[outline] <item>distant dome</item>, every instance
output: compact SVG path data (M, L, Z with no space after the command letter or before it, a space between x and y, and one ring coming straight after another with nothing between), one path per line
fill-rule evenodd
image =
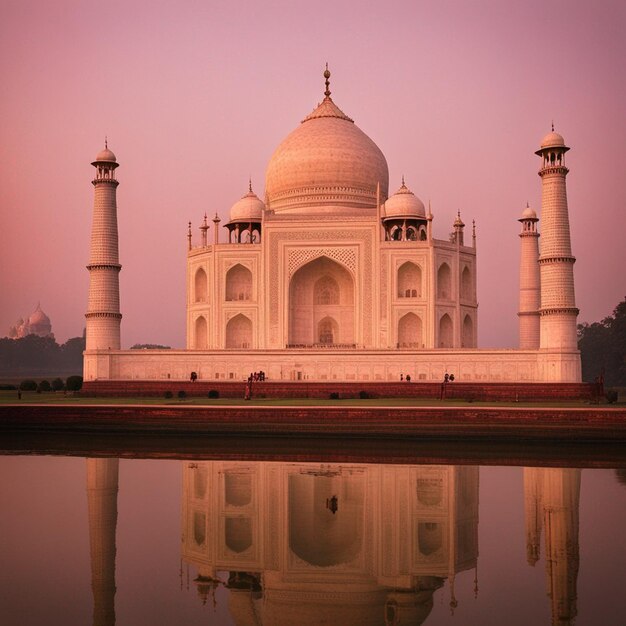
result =
M38 305L36 310L30 315L28 322L30 326L38 325L49 326L51 325L50 319L41 309L39 305Z
M97 162L101 161L110 162L116 162L116 157L114 153L106 147L97 154L95 161Z
M277 213L285 211L301 213L309 211L331 213L345 213L347 209L376 209L376 185L380 183L381 196L386 197L388 189L388 167L384 155L375 143L346 115L334 104L327 86L327 95L314 111L302 121L301 125L288 135L273 153L266 170L266 191L269 208Z
M522 214L522 219L536 219L537 215L535 211L529 206L527 206L524 210Z
M263 211L266 208L264 204L250 188L249 192L233 205L230 210L230 222L261 222Z
M394 217L402 218L405 217L425 217L425 208L422 202L411 190L407 188L403 181L401 186L396 193L389 198L384 204L385 217L389 218Z
M560 147L565 147L564 138L558 132L552 131L543 137L541 144L541 148Z

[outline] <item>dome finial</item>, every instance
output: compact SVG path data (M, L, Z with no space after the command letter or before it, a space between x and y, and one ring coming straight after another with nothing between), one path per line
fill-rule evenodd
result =
M108 149L108 138L105 134L105 149Z
M551 131L554 132L555 130L554 126L554 122L552 119L551 127Z
M249 193L252 193L252 187L251 176L249 176Z
M330 83L329 79L331 74L328 68L328 63L326 63L326 68L324 72L325 82L326 89L324 93L326 98L329 98L331 94L329 87Z
M401 186L404 187L405 187L405 182L404 173L402 176L402 181Z

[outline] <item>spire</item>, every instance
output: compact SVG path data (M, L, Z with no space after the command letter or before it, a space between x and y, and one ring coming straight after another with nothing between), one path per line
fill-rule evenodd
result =
M249 193L253 193L252 187L251 176L249 178Z
M108 149L108 138L105 134L105 149Z
M191 221L189 221L188 224L188 232L187 236L188 240L188 249L191 250L192 248L192 236L191 225Z
M324 72L325 83L326 89L324 93L324 94L326 98L330 98L331 93L329 87L330 83L329 79L331 74L328 68L328 63L326 63L326 68Z
M405 182L404 173L402 176L402 182L401 186L404 187L405 187Z
M551 131L553 132L555 131L554 122L552 119L551 127Z

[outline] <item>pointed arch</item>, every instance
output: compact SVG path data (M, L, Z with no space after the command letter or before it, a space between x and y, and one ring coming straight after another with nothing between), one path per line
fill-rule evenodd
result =
M422 348L422 321L420 317L410 311L400 318L398 324L398 335L397 344L399 348Z
M453 348L453 324L451 318L446 312L440 319L439 328L439 347L444 348Z
M312 345L320 343L320 323L326 318L332 319L333 323L329 327L326 321L328 339L332 330L332 342L326 341L321 343L330 343L353 344L355 335L355 289L353 276L343 265L325 256L321 256L301 266L292 276L289 286L289 333L288 344L294 346Z
M246 349L252 347L252 321L246 316L240 313L228 321L226 328L226 343L225 347L228 349Z
M464 317L462 327L462 347L475 347L474 334L474 326L473 321L470 315L466 314Z
M196 303L201 302L207 302L208 286L208 281L206 272L203 268L199 268L196 272L194 278L194 300Z
M252 523L250 517L227 517L225 521L225 542L227 547L232 551L240 554L252 546Z
M364 547L365 483L362 473L334 476L314 476L306 474L289 474L288 491L288 509L289 547L298 557L306 562L319 567L326 567L350 562L360 555ZM332 513L328 506L328 502L333 496L337 498L337 514Z
M422 272L420 266L412 262L408 261L403 264L399 267L397 275L398 295L399 298L412 297L421 297L422 287Z
M418 543L419 551L422 555L427 556L431 555L441 550L443 543L443 525L438 522L420 522L418 525Z
M451 299L452 295L451 273L450 266L445 262L440 265L437 274L437 297L441 299Z
M205 316L200 316L196 319L195 326L195 349L202 350L207 349L208 345L208 339L207 324Z
M331 316L327 316L318 322L317 343L325 345L334 344L338 335L338 324Z
M228 505L238 507L242 507L251 503L252 497L252 476L248 473L230 471L226 471L224 475L224 488L225 500Z
M238 263L227 271L226 278L226 282L225 297L226 301L251 300L252 296L253 280L252 273L249 269Z
M470 268L466 265L462 271L461 276L461 298L467 300L472 300L472 278Z

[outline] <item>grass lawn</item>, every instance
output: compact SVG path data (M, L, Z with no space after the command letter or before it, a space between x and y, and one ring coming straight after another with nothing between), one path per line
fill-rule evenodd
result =
M414 407L424 406L477 407L491 406L506 407L573 407L582 408L593 406L583 402L472 402L461 400L441 400L430 398L406 398L344 399L336 400L312 398L278 399L254 398L247 402L240 398L228 398L210 399L206 397L193 397L182 400L175 398L167 399L163 397L82 397L78 395L65 395L61 392L53 393L22 392L22 399L18 400L17 391L0 391L0 404L52 404L75 405L79 404L94 405L107 405L111 404L128 405L228 406L236 405L261 406L350 406L373 407L381 406ZM624 407L626 403L622 402L611 406Z

